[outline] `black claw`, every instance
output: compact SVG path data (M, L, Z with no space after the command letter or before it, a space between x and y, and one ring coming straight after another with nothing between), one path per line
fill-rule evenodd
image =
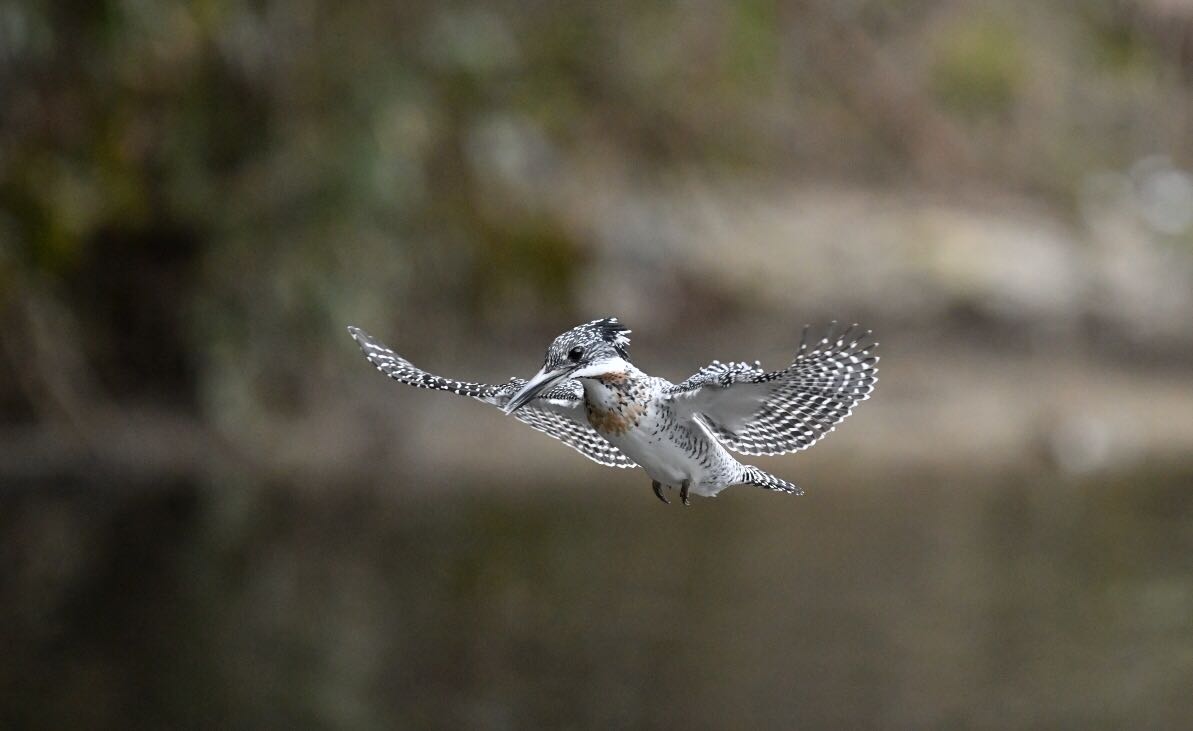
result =
M652 486L654 493L659 499L661 501L666 504L670 504L669 500L666 498L662 492L662 484L658 481L652 481Z
M682 503L686 506L690 505L689 497L689 493L691 482L690 480L685 480L682 482L680 495Z

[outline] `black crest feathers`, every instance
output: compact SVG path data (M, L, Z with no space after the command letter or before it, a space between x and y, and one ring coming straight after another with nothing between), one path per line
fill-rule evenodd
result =
M592 323L604 340L614 346L621 357L628 359L628 348L630 341L628 335L631 331L622 324L614 317L608 317Z

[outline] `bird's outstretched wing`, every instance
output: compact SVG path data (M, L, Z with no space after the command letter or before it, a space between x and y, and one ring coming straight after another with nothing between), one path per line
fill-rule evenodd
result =
M876 383L878 357L871 352L878 343L867 343L870 331L854 336L856 325L835 336L831 332L810 347L806 339L807 327L793 362L781 371L765 372L756 364L714 362L668 390L668 395L677 411L702 417L721 441L731 450L750 455L775 455L806 449L833 430L852 410L858 402L868 398Z
M512 414L519 420L575 449L588 458L603 465L630 468L638 466L588 425L584 407L582 385L571 379L547 391ZM423 371L360 329L349 326L348 330L370 362L380 371L394 380L420 388L440 390L471 397L500 408L526 384L525 380L515 378L501 385L466 382L443 378Z

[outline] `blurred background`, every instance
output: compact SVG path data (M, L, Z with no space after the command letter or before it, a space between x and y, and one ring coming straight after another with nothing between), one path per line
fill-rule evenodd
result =
M2 0L0 10L0 726L7 728L1180 728L1193 716L1193 3L1179 0L603 2L317 2L313 0ZM359 324L429 371L493 383L536 372L549 339L575 323L614 314L634 329L633 358L646 371L678 381L715 357L785 365L805 323L862 322L883 344L879 389L831 438L807 453L753 461L808 490L800 499L739 488L686 509L657 503L642 472L609 470L473 401L395 386L366 364L343 328Z

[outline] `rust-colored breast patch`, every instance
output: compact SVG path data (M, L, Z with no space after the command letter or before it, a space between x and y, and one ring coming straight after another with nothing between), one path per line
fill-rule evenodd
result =
M613 435L623 435L638 424L646 410L645 404L632 402L619 405L610 409L605 409L591 405L587 405L587 417L589 422L598 433Z

